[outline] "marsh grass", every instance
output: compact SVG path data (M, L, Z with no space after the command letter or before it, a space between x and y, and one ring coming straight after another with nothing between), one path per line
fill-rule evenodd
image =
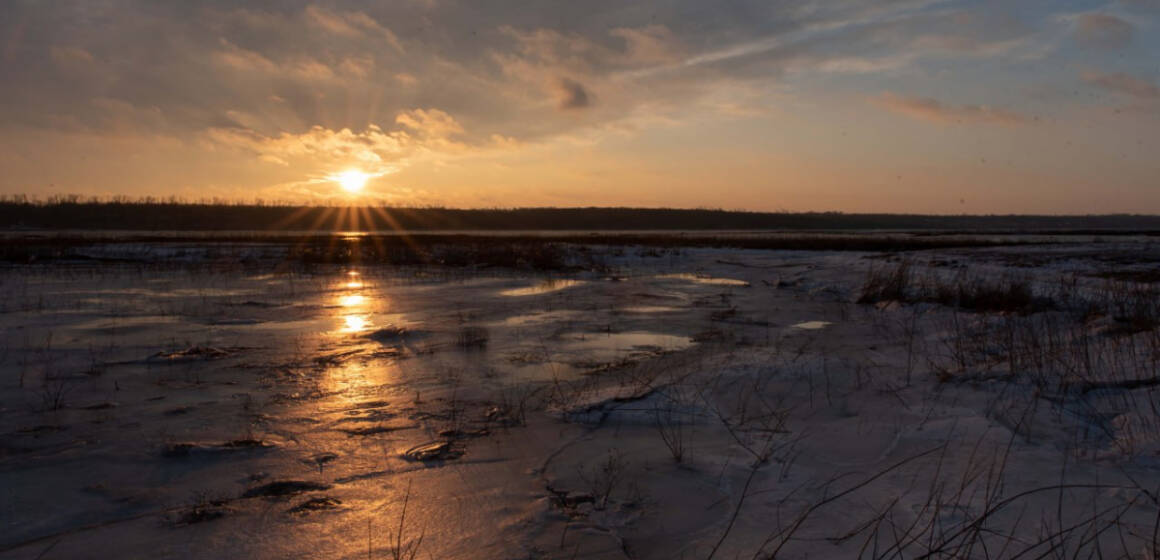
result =
M857 303L867 304L890 301L906 302L910 300L913 281L910 262L905 260L895 266L870 266Z
M897 264L870 266L856 302L863 304L886 302L911 303L934 303L970 311L1015 313L1026 314L1054 309L1054 302L1051 298L1036 296L1030 279L1014 277L990 278L982 276L961 274L951 278L932 273L921 279L914 270L915 266L910 260L904 260Z
M486 348L490 339L490 332L486 327L473 325L466 325L461 326L457 334L456 345L463 350L482 350Z
M533 400L542 391L543 387L532 383L518 383L504 386L498 393L498 402L487 414L486 419L491 422L496 422L504 426L527 426L527 416L529 411L537 406Z
M45 379L39 392L40 406L40 411L58 411L67 407L66 397L77 387L76 383L68 377L58 376L52 376Z
M686 427L691 429L683 411L678 410L676 403L670 400L663 405L657 403L653 408L654 424L662 441L674 462L679 464L685 460L687 440Z
M617 449L609 449L603 460L587 469L578 468L580 478L588 487L594 499L594 507L598 510L603 510L607 508L610 501L625 481L629 464L623 453Z
M418 535L414 536L414 529L408 527L408 512L412 495L412 483L409 479L402 501L397 524L394 529L388 532L389 555L385 556L393 560L415 560L421 550L424 539L426 535L425 531L420 531ZM368 560L374 560L376 549L374 545L373 517L367 519L367 543L366 556Z
M990 397L985 413L1010 431L1008 443L989 455L973 449L959 475L950 475L954 463L942 451L929 479L928 496L919 507L902 510L898 499L884 503L861 524L833 538L835 543L863 538L858 558L1160 558L1160 514L1156 514L1157 490L1134 480L1125 468L1121 476L1092 481L1074 477L1061 464L1058 482L1019 487L1006 475L1020 461L1013 456L1016 438L1033 447L1059 427L1070 431L1070 449L1063 455L1115 457L1122 464L1155 451L1160 435L1160 407L1155 406L1160 384L1160 294L1154 284L1119 280L1081 281L1075 277L1061 277L1057 283L1031 281L1030 276L921 275L912 261L870 268L857 300L862 303L893 301L911 305L910 312L898 320L909 375L915 362L944 382L970 384ZM775 558L799 527L781 528L753 558Z
M637 247L635 257L643 259L676 258L684 248L718 248L760 250L842 251L874 251L895 252L962 247L995 247L1026 244L1025 240L967 236L923 236L900 234L831 234L809 233L754 235L727 234L679 235L668 233L545 233L534 234L456 233L364 234L359 235L238 233L157 235L144 232L110 237L71 235L21 238L17 236L0 238L0 262L12 265L66 264L71 266L142 265L183 270L206 269L220 271L254 270L274 265L305 270L322 265L382 265L463 268L496 268L560 272L585 270L603 272L612 270L609 259L622 258L624 247Z

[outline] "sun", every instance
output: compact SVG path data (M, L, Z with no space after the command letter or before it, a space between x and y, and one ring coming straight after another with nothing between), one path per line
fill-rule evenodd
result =
M361 192L372 175L356 169L350 169L330 176L329 179L335 182L344 190L349 193L356 193Z

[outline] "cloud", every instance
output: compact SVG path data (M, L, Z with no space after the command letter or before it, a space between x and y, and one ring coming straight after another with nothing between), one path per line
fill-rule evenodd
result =
M461 124L449 114L438 109L415 109L398 113L395 122L425 138L438 139L447 139L465 132Z
M365 56L350 56L343 59L339 65L339 68L341 72L360 79L364 79L370 77L375 67L375 61L373 57Z
M310 56L304 55L289 57L283 60L275 61L261 53L241 48L223 39L221 43L221 48L214 53L216 61L227 69L244 73L261 73L309 82L331 80L340 72L358 78L366 78L374 65L374 59L368 56L358 56L346 57L336 62L333 68L329 65Z
M582 109L588 107L591 103L590 96L583 84L571 79L561 77L556 81L557 107L563 110Z
M160 109L154 106L136 106L121 100L97 97L91 100L89 105L100 114L100 127L106 131L127 132L145 132L163 129L165 117Z
M1076 17L1074 33L1076 38L1080 43L1090 46L1102 48L1124 48L1132 42L1134 29L1131 23L1112 15L1103 13L1085 13Z
M345 166L355 162L372 168L400 157L411 143L410 137L404 133L384 131L375 125L370 125L365 130L356 132L349 129L333 130L317 125L305 132L296 134L287 131L271 137L246 128L211 128L206 135L211 144L222 148L235 149L250 152L261 160L282 165L300 164L304 161L333 166Z
M30 22L8 40L14 54L0 69L22 88L0 88L0 122L46 127L68 121L96 124L88 99L102 97L162 110L173 133L194 135L239 124L233 115L249 115L245 124L267 135L304 132L316 125L332 130L363 130L369 123L389 128L395 115L418 105L440 107L466 125L463 141L477 142L497 134L531 142L614 126L627 119L678 116L707 98L728 106L728 94L749 85L768 91L789 73L875 74L904 71L929 57L1006 56L1028 33L1018 21L979 11L930 9L931 0L897 0L870 4L800 0L772 3L743 0L726 8L710 9L689 0L647 7L606 0L584 7L568 2L549 3L532 10L514 0L502 0L487 10L466 10L461 1L379 3L357 0L328 3L277 3L245 8L223 0L200 3L155 3L147 10L125 10L97 1L85 10L68 3L16 3L8 21ZM572 118L582 108L585 119ZM140 0L118 0L133 6Z
M923 9L927 2L868 3L855 7L847 5L831 14L824 14L828 7L832 9L840 4L812 3L810 9L822 13L782 30L753 37L740 36L724 45L694 53L681 62L680 66L712 66L729 69L731 73L744 75L749 72L806 71L869 73L915 66L922 61L961 57L1026 56L1038 39L1034 28L1001 10Z
M1027 77L1025 62L1045 44L1067 43L1072 34L1089 34L1091 41L1115 45L1119 17L1078 14L1052 20L1046 9L1001 2L985 8L960 0L783 0L735 0L711 7L697 0L651 2L545 0L530 8L525 0L495 0L483 8L468 0L373 2L369 0L239 3L226 0L151 3L146 0L94 0L87 2L7 2L0 11L0 75L16 87L0 88L0 131L17 138L27 130L59 134L167 135L206 150L181 162L231 149L234 162L259 158L284 164L287 174L338 164L341 157L393 165L461 154L499 144L531 150L556 142L601 141L615 134L648 138L661 128L777 117L800 107L822 111L831 100L814 94L839 90L859 96L931 86L947 92L964 83L1017 97ZM885 95L875 102L892 111L931 122L1019 124L1029 119L1006 109ZM1035 80L1074 79L1073 49L1055 49ZM1091 76L1094 84L1138 96L1150 89ZM1146 16L1123 7L1107 7L1108 13L1121 14L1145 29ZM1085 52L1083 63L1096 67L1114 53Z
M91 53L82 48L54 46L50 48L50 54L53 61L61 65L68 65L89 64L95 61Z
M396 34L365 13L361 12L333 12L315 5L311 5L304 9L304 17L315 26L332 33L353 38L359 38L369 35L376 35L385 38L387 42L399 52L404 52L402 45Z
M238 47L226 40L221 39L221 48L214 53L215 60L222 65L231 69L243 72L255 72L272 73L278 71L278 65L260 53Z
M634 28L621 27L612 30L608 33L625 41L625 53L628 59L637 64L661 64L672 63L680 60L685 49L672 31L664 25L653 24L644 27Z
M211 146L248 152L264 161L285 166L300 165L332 169L357 164L369 173L386 173L406 165L408 160L424 153L458 154L467 150L468 146L456 139L465 129L448 113L433 108L402 111L396 117L397 130L386 130L372 123L360 131L344 128L338 130L316 125L301 133L284 132L272 135L264 134L243 125L211 128L205 136Z
M1160 88L1152 81L1143 79L1133 75L1119 72L1111 73L1106 73L1095 71L1086 71L1081 74L1081 78L1087 83L1098 86L1110 91L1146 100L1160 100Z
M981 105L950 105L930 97L910 97L889 93L885 93L873 99L874 103L891 111L914 119L943 124L991 124L1011 126L1025 124L1031 121L1029 117L1007 110Z

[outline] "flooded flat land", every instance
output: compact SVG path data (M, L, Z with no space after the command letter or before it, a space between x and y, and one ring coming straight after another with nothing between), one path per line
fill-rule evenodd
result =
M1160 547L1160 253L1146 236L1014 236L920 241L870 233L846 247L842 237L792 237L791 246L754 248L745 243L518 241L389 243L350 234L301 246L295 239L62 239L6 237L0 281L0 558L641 558L1155 558Z

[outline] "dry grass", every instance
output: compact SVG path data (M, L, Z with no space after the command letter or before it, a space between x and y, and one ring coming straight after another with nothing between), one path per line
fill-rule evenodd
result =
M951 306L970 311L1019 313L1024 314L1047 310L1054 307L1054 303L1050 298L1037 296L1029 280L1021 278L992 278L962 275L949 279L932 274L919 281L911 263L905 260L895 265L871 267L864 282L857 302L862 304L895 301L902 303L928 302Z

